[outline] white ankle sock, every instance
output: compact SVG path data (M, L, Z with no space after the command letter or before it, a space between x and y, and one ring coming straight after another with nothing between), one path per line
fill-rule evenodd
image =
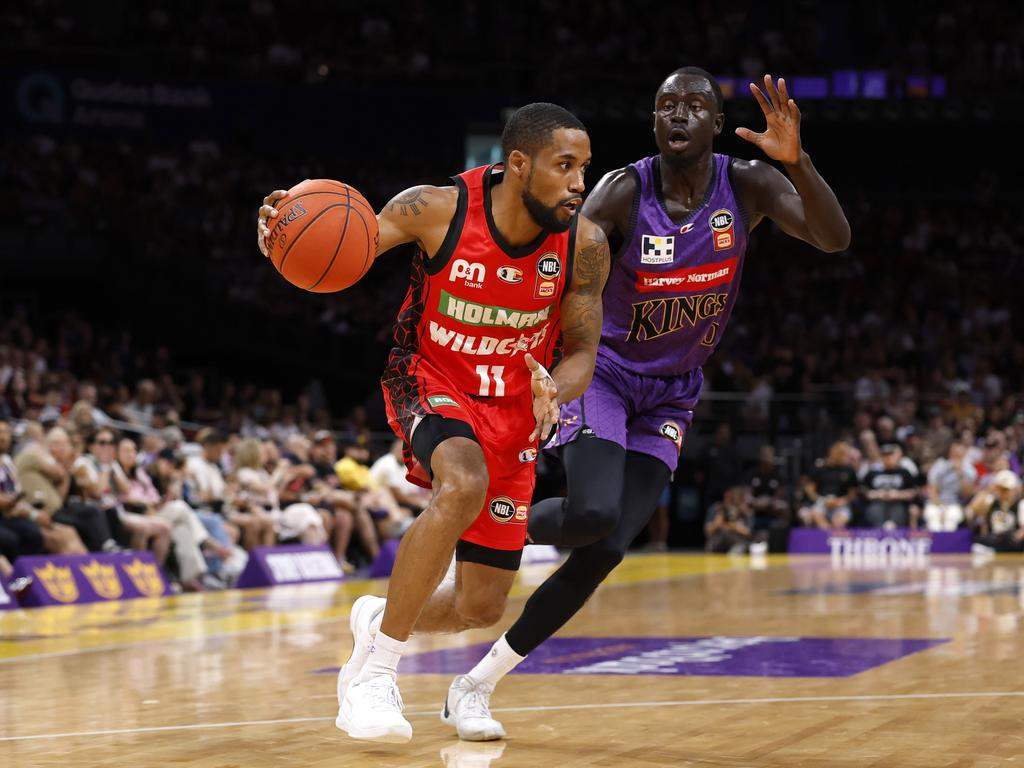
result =
M396 678L398 664L406 645L408 641L399 641L378 630L371 644L367 661L360 674L364 677L385 674Z
M509 645L504 633L494 644L490 650L467 675L477 682L484 683L493 687L507 674L526 658L516 653Z

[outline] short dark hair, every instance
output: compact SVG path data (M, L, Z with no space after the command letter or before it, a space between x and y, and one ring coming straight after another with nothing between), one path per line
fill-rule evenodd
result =
M687 66L676 69L663 79L663 83L673 76L682 75L692 75L701 77L707 80L711 86L715 99L718 112L724 111L724 97L720 85L715 77L705 70L701 68L693 66Z
M562 107L552 103L541 102L528 104L516 110L507 121L502 134L501 145L503 157L507 160L513 150L518 150L531 157L547 144L551 133L558 129L574 129L586 132L586 128L576 116Z

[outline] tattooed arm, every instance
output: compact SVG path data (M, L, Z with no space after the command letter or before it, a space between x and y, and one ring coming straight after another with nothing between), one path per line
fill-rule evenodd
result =
M558 392L558 403L565 403L578 398L588 386L593 375L602 324L602 294L609 271L610 261L608 241L603 229L581 215L579 220L572 282L562 299L561 310L562 335L565 351L564 357L552 373Z
M375 257L403 243L416 242L431 257L440 248L456 210L458 194L455 187L438 187L423 185L409 188L392 199L377 215L379 234ZM267 224L268 219L277 215L276 202L287 195L287 190L276 190L267 196L258 212L258 246L264 256L269 256L267 238L270 234Z
M455 187L439 187L422 185L409 188L396 196L377 215L379 230L379 239L376 251L377 256L400 244L415 242L431 257L440 248L455 213L458 193Z

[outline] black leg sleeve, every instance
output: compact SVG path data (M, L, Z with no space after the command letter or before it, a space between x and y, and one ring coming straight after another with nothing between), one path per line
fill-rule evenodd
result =
M594 543L574 550L566 562L537 589L526 603L523 613L505 635L509 645L517 654L526 655L558 630L579 610L601 582L621 561L630 544L649 522L662 492L670 478L669 469L662 461L648 455L630 452L625 457L625 486L620 500L621 514L616 525L609 535ZM607 475L610 471L600 465L592 465L588 471L594 476ZM570 494L576 486L570 485ZM569 507L574 502L570 496Z
M610 533L618 521L626 451L616 443L598 438L590 437L578 439L564 447L562 457L567 476L568 496L546 499L531 507L528 529L532 541L541 544L552 544L564 547L579 547L595 542Z

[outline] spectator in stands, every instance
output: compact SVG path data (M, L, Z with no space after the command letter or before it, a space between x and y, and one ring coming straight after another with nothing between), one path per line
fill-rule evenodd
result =
M1001 552L1018 552L1024 549L1024 503L1021 499L1021 481L1010 469L997 472L989 487L978 492L968 505L968 517L974 533L975 543L973 551L982 553Z
M87 551L74 529L70 526L54 523L49 513L33 505L21 486L16 467L10 455L13 436L11 426L7 421L0 420L0 554L12 564L19 555L41 554L45 551L55 554L82 554Z
M157 403L158 392L156 384L150 379L142 379L137 384L134 398L122 407L122 415L128 420L137 425L147 428L151 426Z
M343 487L357 492L361 505L368 510L375 523L379 537L383 539L400 537L411 524L413 519L409 510L400 506L388 488L380 485L373 478L368 465L369 451L363 444L353 444L346 447L343 458L335 465L336 473Z
M239 486L239 504L247 508L251 514L266 514L273 522L276 533L283 541L296 540L304 544L320 544L325 542L327 537L322 518L315 508L306 503L291 504L282 510L279 503L279 490L285 480L287 468L286 463L276 461L270 443L254 438L248 438L239 445L235 455L236 473ZM274 475L267 470L268 465L274 466Z
M101 508L109 515L115 515L123 527L128 548L136 550L151 549L159 564L163 565L169 551L171 539L171 523L154 515L141 514L125 509L118 498L128 492L130 483L123 473L117 471L115 435L111 429L101 428L91 435L88 444L88 452L78 457L72 465L72 477L84 500Z
M786 487L778 467L774 448L770 444L760 447L758 465L747 477L746 484L750 491L749 503L754 512L754 532L767 535L773 530L784 530L789 528L790 507L785 497Z
M799 511L799 516L805 526L815 526L819 528L844 528L848 526L852 518L851 505L856 493L857 485L856 474L849 464L850 446L844 441L836 441L831 447L827 459L814 469L810 477L806 478L803 483L803 491L806 503Z
M39 441L31 425L26 432L27 441L15 458L15 465L22 488L33 505L42 513L46 513L54 522L72 527L88 551L116 551L118 547L112 536L108 522L101 509L83 502L80 496L72 497L73 485L70 470L75 458L75 452L67 432L62 427L54 427L46 435L44 441Z
M280 486L279 502L284 507L294 503L305 503L314 507L321 516L327 537L331 538L334 527L334 513L325 502L324 494L316 486L316 471L310 460L311 441L304 435L296 431L287 435L285 442L285 451L282 457L286 464L283 470L283 476Z
M948 447L947 455L936 460L928 471L927 482L927 501L924 508L924 518L927 529L931 531L953 531L965 520L963 503L973 495L977 475L974 467L965 461L966 448L961 443L953 442Z
M327 430L319 430L314 435L310 458L316 473L317 487L324 496L326 502L332 505L335 511L334 549L342 568L350 568L348 550L353 530L357 531L361 545L372 561L380 550L374 521L363 504L359 492L342 488L335 466L337 462L337 446L333 434Z
M1009 468L1005 437L1000 430L990 429L982 445L980 459L975 463L974 468L977 474L977 482L983 487L988 485L994 478L996 473L1002 469Z
M216 574L213 579L208 578L207 557L214 558L220 563L233 555L229 542L223 543L212 536L188 503L182 499L163 500L151 477L137 461L137 447L133 439L121 438L117 448L117 461L114 474L120 485L120 502L128 511L147 517L155 516L168 526L173 543L182 583L193 590L201 581L204 586L217 588L225 586ZM167 552L153 550L159 563L163 564Z
M180 532L185 563L179 555L176 542L175 553L179 563L179 580L183 588L189 591L200 591L208 580L207 576L209 570L202 552L201 545L208 534L203 526L190 526ZM184 500L184 463L181 457L172 450L165 448L159 452L154 460L146 469L149 476L160 497L158 507ZM189 531L188 539L184 534ZM210 586L220 586L214 583Z
M391 443L390 450L376 460L370 468L370 475L379 487L389 489L397 502L417 515L426 507L430 500L431 492L408 481L406 469L403 458L403 442L396 440Z
M895 443L886 443L880 447L883 465L882 469L872 469L866 474L861 483L862 493L866 501L865 512L866 523L873 528L899 528L916 527L919 509L916 503L919 498L919 487L917 479L902 463L903 457L902 449Z
M248 558L245 550L238 546L241 539L241 531L238 525L228 520L231 504L229 493L231 487L226 483L220 463L226 451L227 438L220 430L206 426L195 436L201 452L189 456L185 463L185 497L211 536L232 553L228 560L222 560L214 554L207 554L207 562L211 570L230 584L241 573ZM249 517L250 522L259 522Z
M104 426L110 421L109 417L104 412L98 405L99 401L97 386L92 381L83 381L78 384L76 406L80 403L84 403L88 406L92 424L95 426Z
M747 501L749 494L746 487L733 487L726 490L721 501L713 504L709 510L705 524L706 552L717 553L740 554L746 552L752 539L754 513Z
M17 472L10 454L13 436L10 424L5 420L0 420L0 557L9 565L15 561L19 555L34 555L43 553L43 536L38 523L39 513L25 500L17 479Z

